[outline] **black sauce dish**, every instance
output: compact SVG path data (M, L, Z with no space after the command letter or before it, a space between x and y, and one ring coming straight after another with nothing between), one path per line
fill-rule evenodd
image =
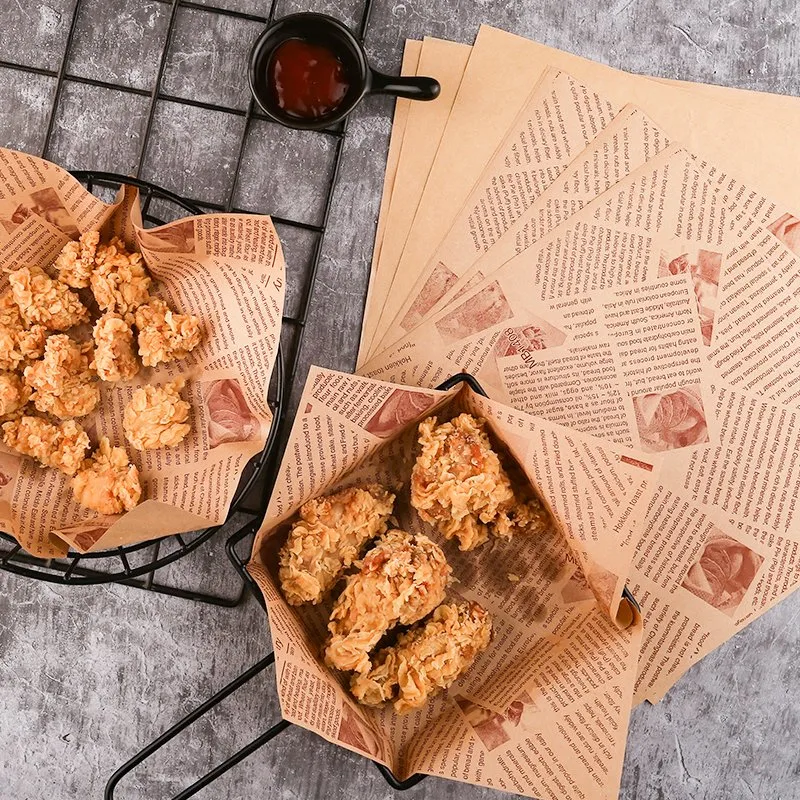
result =
M256 41L250 53L249 66L250 88L258 104L270 119L288 127L306 130L317 130L330 127L342 121L367 94L383 94L415 100L433 100L439 95L440 85L435 79L428 77L397 77L384 74L372 69L360 41L348 27L331 16L314 13L299 13L283 17L267 28ZM312 116L289 113L282 107L271 77L271 64L277 50L289 40L296 40L329 50L341 64L343 73L346 77L346 89L340 101L331 109L324 113Z

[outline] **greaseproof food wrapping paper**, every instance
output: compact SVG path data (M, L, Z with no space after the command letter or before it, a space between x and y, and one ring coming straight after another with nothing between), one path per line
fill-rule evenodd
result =
M284 718L386 765L401 779L417 771L542 798L616 798L641 637L638 613L622 596L633 552L620 532L638 524L635 499L649 497L654 479L653 464L621 446L606 443L488 400L462 385L447 392L406 387L312 367L263 524L257 536L248 569L259 584L267 604L275 649L278 689ZM374 480L399 492L394 512L401 528L426 533L442 545L457 579L449 594L478 601L494 615L494 641L462 679L419 711L402 717L389 710L358 706L346 691L346 679L323 666L321 654L331 602L315 607L289 607L278 584L278 553L300 504L322 493ZM434 413L441 422L464 410L486 419L495 443L513 459L551 512L553 523L542 535L520 535L464 554L421 521L409 506L408 490L419 421Z
M66 242L89 230L100 229L104 241L117 234L132 248L141 251L154 281L153 292L179 311L195 313L202 319L203 342L184 360L141 370L134 380L115 384L101 382L101 403L94 413L80 420L95 445L102 435L125 448L139 469L143 488L142 501L134 510L116 517L99 517L74 502L68 478L0 445L0 527L13 534L27 551L42 558L64 556L69 545L82 552L125 545L218 524L225 519L245 463L263 448L273 418L267 400L268 384L277 353L284 296L284 259L271 219L256 215L216 214L185 218L157 228L143 229L137 191L127 186L112 205L101 202L59 166L23 153L0 148L0 292L8 287L7 273L30 264L47 269ZM191 433L177 447L141 452L126 445L121 426L123 410L136 387L149 383L159 384L181 375L189 379L183 395L191 404Z
M407 41L403 64L412 57L413 45L418 45L417 75L434 75L441 85L441 92L434 102L417 103L401 99L397 99L384 186L384 193L373 255L369 290L366 301L358 361L359 366L370 351L377 324L390 297L397 266L423 190L463 76L471 51L470 46L426 36L422 43Z
M564 71L619 109L633 103L668 134L705 159L709 159L771 195L784 209L800 207L800 171L794 158L791 133L800 118L800 100L795 97L702 84L656 79L627 73L486 25L481 26L433 164L423 167L427 178L409 234L403 238L402 253L370 349L359 358L359 367L398 337L389 333L401 307L436 250L466 206L480 218L486 209L468 206L468 198L536 86L548 69ZM478 256L486 242L477 236L471 249ZM536 163L526 157L519 162L523 171ZM552 124L556 129L561 122L556 116ZM384 244L391 247L391 236Z
M411 331L363 367L370 377L426 387L460 370L471 371L497 399L567 427L634 448L662 464L662 478L648 507L645 527L624 534L636 549L631 586L642 602L645 630L635 700L659 700L688 668L798 586L800 531L794 500L800 490L796 453L800 403L800 304L798 219L792 208L737 179L668 138L633 105L622 110L562 175L493 245L469 265L453 288ZM461 243L471 227L462 214ZM619 175L607 189L604 176Z

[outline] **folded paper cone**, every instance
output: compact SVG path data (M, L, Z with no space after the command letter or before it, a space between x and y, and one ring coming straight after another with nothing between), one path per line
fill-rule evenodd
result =
M626 457L626 448L604 443L486 399L462 384L446 392L408 388L312 367L264 522L257 536L248 569L261 588L268 608L276 657L278 689L284 718L385 765L400 779L422 772L538 797L595 798L614 796L619 783L641 634L638 611L622 597L631 555L613 531L614 520L628 510L630 499L651 490L652 466ZM398 492L394 513L400 528L428 535L443 547L456 579L449 595L478 602L494 616L494 639L461 680L417 711L401 717L390 708L372 709L357 705L346 689L348 677L325 668L320 657L331 605L291 607L284 601L278 579L278 553L299 506L310 498L346 487L375 481ZM553 521L543 532L490 542L470 552L461 552L418 518L408 502L408 482L413 464L419 422L433 414L442 422L463 411L485 419L494 445L513 463L550 512Z

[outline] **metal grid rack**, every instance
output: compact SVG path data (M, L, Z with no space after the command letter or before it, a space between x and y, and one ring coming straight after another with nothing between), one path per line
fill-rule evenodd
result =
M64 50L56 70L1 60L0 67L56 80L39 155L46 159L51 153L59 105L70 83L122 92L147 102L147 110L136 161L129 182L139 183L143 190L144 210L154 225L175 217L175 213L214 211L248 213L252 210L237 207L235 201L249 136L254 123L261 122L273 125L250 98L245 109L194 100L165 92L163 84L170 50L176 30L179 11L186 9L249 23L271 24L275 16L278 0L271 0L266 16L185 0L156 0L170 10L154 80L149 90L75 74L68 70L81 14L89 0L74 0ZM242 134L235 151L232 180L224 202L202 197L180 197L140 179L153 132L158 104L162 102L243 117ZM8 536L0 537L0 569L59 583L82 584L113 581L153 591L221 605L235 606L243 597L243 587L232 597L187 590L156 579L156 570L194 550L214 534L216 528L172 538L176 541L145 545L80 558L73 552L66 560L44 561L27 557ZM307 319L339 169L347 123L312 134L333 141L331 168L317 192L325 198L319 222L313 223L271 213L277 226L306 232L313 239L305 285L295 311L284 315L283 347L276 372L280 371L273 393L273 409L282 410L278 401L288 397L296 377L298 356ZM259 518L265 512L271 460L267 458L268 447L286 440L287 422L278 412L267 447L242 480L237 507ZM93 171L82 176L90 189L113 186L122 177ZM370 18L372 0L366 0L357 30L362 39Z

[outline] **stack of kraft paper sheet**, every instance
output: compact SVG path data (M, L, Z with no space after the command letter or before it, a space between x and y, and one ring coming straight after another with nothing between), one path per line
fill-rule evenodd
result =
M491 398L611 446L631 448L649 472L649 488L633 501L640 505L636 529L620 524L618 532L632 552L629 588L641 605L644 628L633 702L658 701L690 667L795 589L800 581L798 499L800 489L800 169L792 134L800 117L800 99L631 75L484 25L472 47L434 39L406 42L403 70L439 77L443 91L435 103L397 103L357 372L366 377L429 389L462 370L475 376Z

